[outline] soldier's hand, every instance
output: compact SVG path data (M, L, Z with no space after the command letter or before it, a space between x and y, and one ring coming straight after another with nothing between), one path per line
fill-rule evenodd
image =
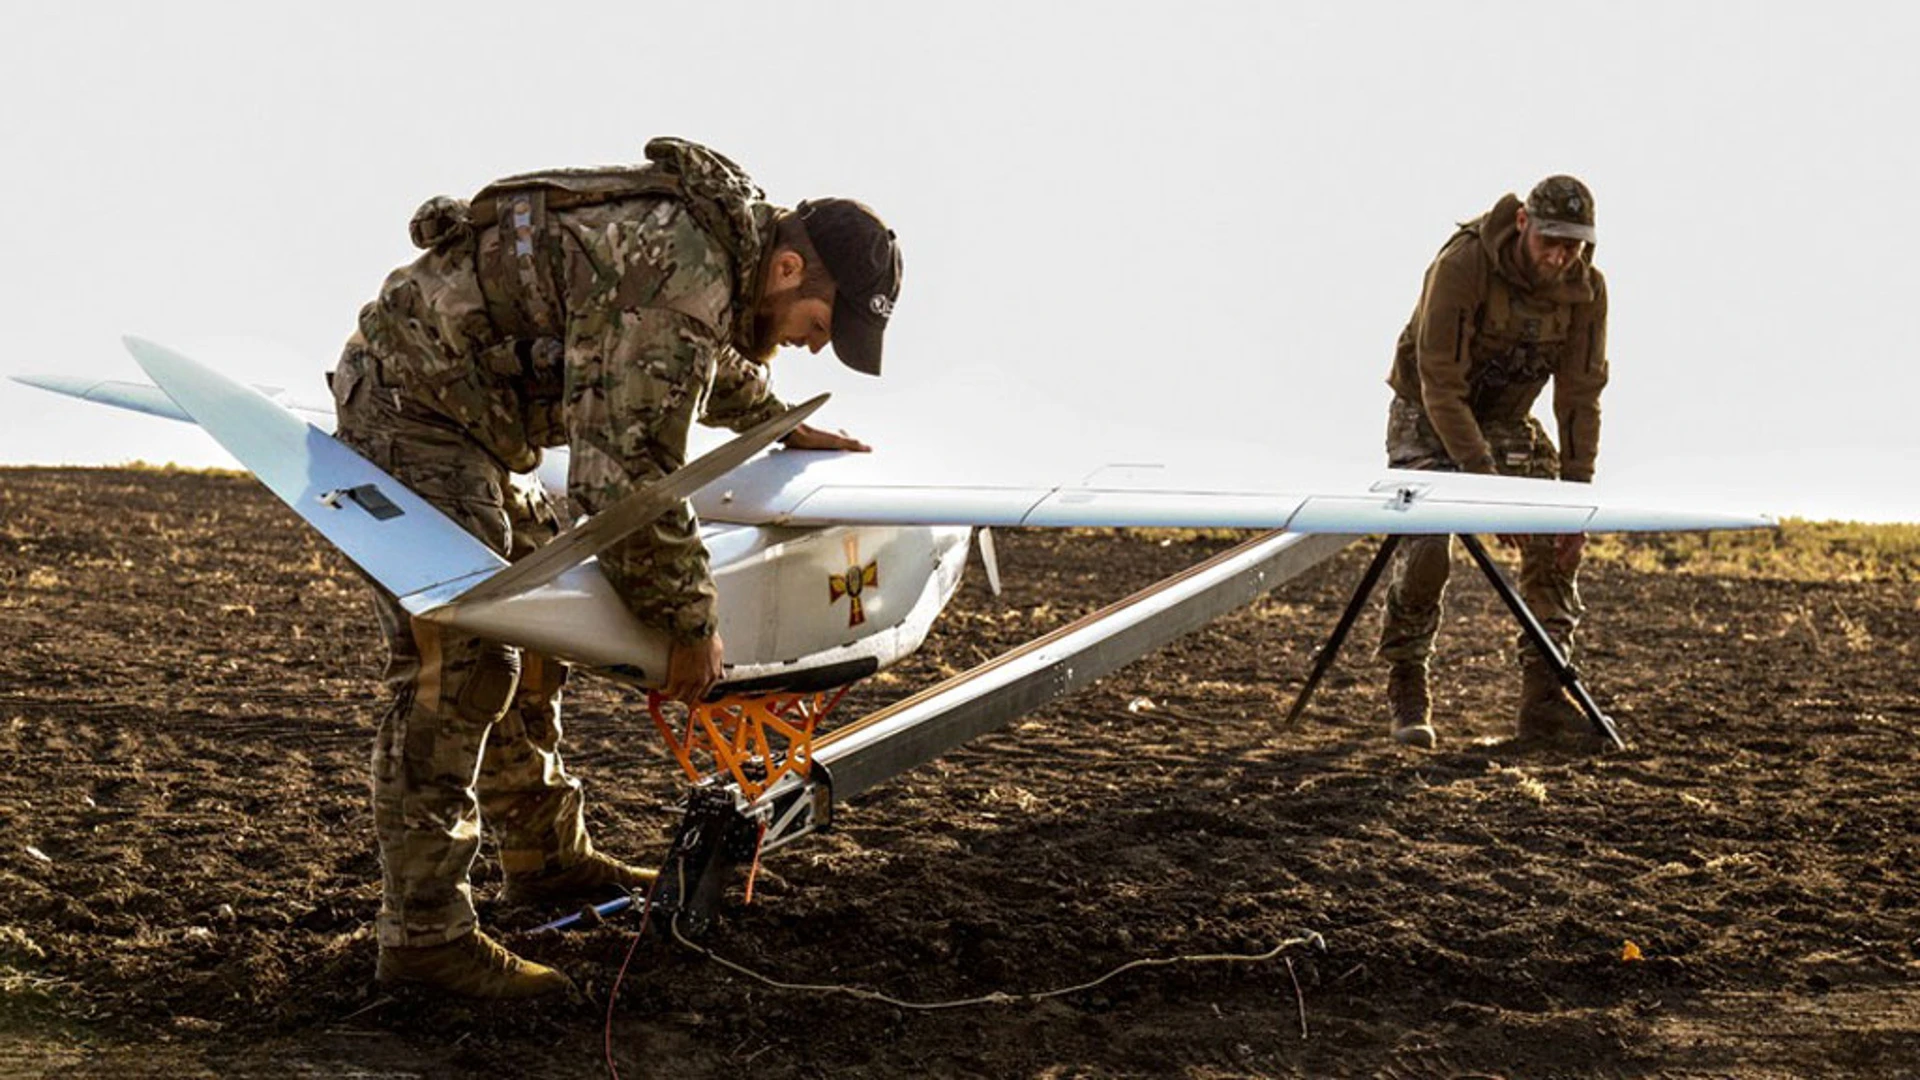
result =
M671 647L666 680L660 691L664 696L681 702L691 708L698 704L722 677L724 647L721 637L717 633L703 639L676 643Z
M1555 563L1560 572L1570 574L1578 567L1588 538L1584 533L1564 534L1557 538L1555 549Z
M836 450L858 452L869 452L872 447L842 431L830 432L802 423L781 440L787 448L799 450Z

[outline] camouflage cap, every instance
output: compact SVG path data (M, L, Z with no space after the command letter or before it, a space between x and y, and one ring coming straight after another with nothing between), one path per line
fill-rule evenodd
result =
M871 376L880 374L883 336L901 287L901 259L895 235L869 207L849 199L827 198L800 203L795 209L821 259L836 283L832 328L832 343L837 357L847 366Z
M1543 180L1533 188L1525 203L1527 214L1539 233L1545 236L1577 239L1589 243L1595 243L1595 217L1592 197L1587 187L1576 178L1565 175L1554 175Z

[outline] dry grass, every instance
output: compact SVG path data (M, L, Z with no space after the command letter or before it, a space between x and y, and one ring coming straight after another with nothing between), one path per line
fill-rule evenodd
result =
M227 477L246 477L253 475L248 470L219 467L186 467L171 463L157 464L137 459L126 463L104 466L84 466L80 468L97 469L104 471L126 471L167 475L201 475Z
M1912 582L1920 579L1920 524L1867 524L1840 522L1813 522L1789 518L1776 529L1739 532L1614 535L1596 537L1589 549L1589 558L1623 563L1634 569L1718 576L1753 577L1803 581L1853 582L1876 581Z
M1635 570L1736 577L1825 582L1920 581L1920 524L1869 524L1846 522L1813 522L1789 517L1777 529L1708 533L1612 534L1594 536L1587 552L1587 559L1624 564ZM1210 529L1128 529L1124 534L1164 545L1243 538L1252 533Z

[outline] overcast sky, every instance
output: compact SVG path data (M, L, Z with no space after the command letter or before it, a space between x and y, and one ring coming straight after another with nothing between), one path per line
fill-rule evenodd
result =
M223 4L219 3L22 5L0 37L0 204L6 216L0 282L11 339L0 370L139 377L118 338L132 332L191 352L238 376L324 398L319 378L388 269L412 257L405 222L425 196L470 193L498 175L541 167L635 161L650 135L677 134L709 143L744 164L777 203L842 193L873 204L900 234L907 276L878 382L797 351L776 361L776 387L791 399L834 390L828 419L899 455L959 454L981 445L1151 459L1234 453L1285 464L1380 461L1388 392L1382 381L1428 260L1456 223L1554 171L1581 175L1594 190L1613 315L1600 475L1616 484L1708 486L1732 505L1808 516L1920 521L1915 245L1920 195L1920 19L1899 3L997 3ZM197 430L0 383L0 462L230 461Z

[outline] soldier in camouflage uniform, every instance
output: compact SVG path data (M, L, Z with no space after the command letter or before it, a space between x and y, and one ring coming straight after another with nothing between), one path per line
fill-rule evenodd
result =
M1591 263L1595 220L1591 194L1575 177L1553 175L1535 186L1525 202L1508 193L1486 214L1461 226L1429 267L1417 308L1400 337L1388 382L1394 390L1386 436L1389 464L1398 468L1464 471L1588 482L1593 476L1600 425L1600 396L1608 377L1605 343L1607 299L1604 277ZM1431 749L1435 742L1427 671L1450 565L1449 536L1403 539L1394 564L1378 655L1390 663L1388 694L1393 736L1400 743ZM1522 552L1520 592L1549 633L1568 655L1582 608L1575 581L1585 537L1502 537ZM1550 737L1582 731L1581 715L1523 634L1518 644L1523 680L1518 732L1524 737ZM1550 379L1561 447L1559 451L1530 410Z
M743 430L785 409L768 390L766 362L782 344L833 349L852 368L878 375L882 335L899 287L900 263L892 233L864 205L836 198L776 209L729 159L690 142L653 139L641 167L530 174L493 183L470 201L434 198L416 212L411 233L424 255L390 274L330 377L342 439L510 560L522 557L557 534L560 521L529 474L545 447L570 447L569 495L588 514L681 467L694 420ZM377 610L391 655L386 677L392 700L380 720L373 756L373 808L385 879L378 928L381 981L417 981L478 997L530 996L567 986L563 974L517 958L478 931L468 875L484 821L496 833L509 901L546 903L648 882L652 875L596 852L583 825L581 788L561 765L559 701L567 667L553 658L412 620L393 596L379 592ZM640 620L665 631L672 642L664 692L691 705L720 678L723 653L706 553L690 506L686 505L598 555L600 566ZM786 441L793 447L866 450L858 441L802 425Z

